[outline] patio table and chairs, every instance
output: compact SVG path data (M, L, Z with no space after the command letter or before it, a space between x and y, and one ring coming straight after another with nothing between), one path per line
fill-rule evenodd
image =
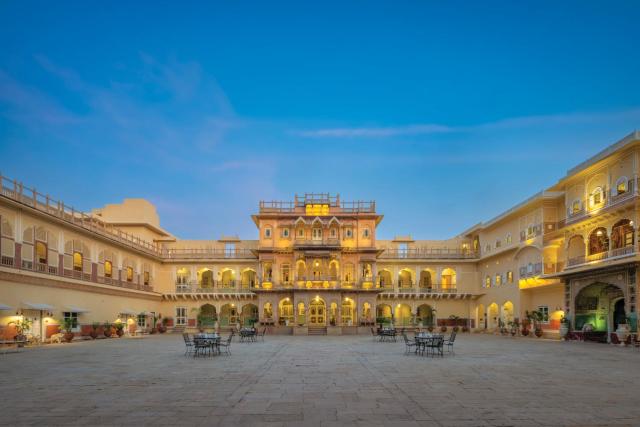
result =
M422 333L417 333L415 336L415 353L423 355L424 353L431 354L432 357L437 354L444 357L444 353L443 349L445 340L443 335L438 334Z
M240 342L255 342L257 337L257 330L254 328L242 328L239 330Z
M202 355L213 355L215 352L220 353L219 344L220 346L220 335L216 333L200 333L193 336L194 357ZM186 344L186 338L185 341Z
M384 327L378 330L379 341L380 340L382 342L387 341L391 342L396 342L396 336L397 334L395 328L392 328Z

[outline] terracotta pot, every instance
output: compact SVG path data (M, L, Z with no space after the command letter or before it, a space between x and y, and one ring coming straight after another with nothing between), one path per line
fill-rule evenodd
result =
M108 338L109 338L113 335L113 331L112 328L106 328L104 331L104 336Z
M454 326L453 329L453 331L457 333L458 331L459 333L460 328L458 326Z
M98 336L98 334L97 330L91 330L89 334L91 338L95 340Z
M543 335L543 333L542 329L536 329L534 332L535 336L539 338Z
M69 343L73 340L74 336L74 333L70 332L66 332L63 337L66 342Z
M124 330L122 329L117 329L116 332L117 336L121 338L124 334Z
M469 332L469 328L467 326L463 326L462 328L462 332Z
M153 328L150 330L150 334L156 334L157 332L157 328L153 327L155 328Z
M530 332L528 329L522 329L521 332L523 336L528 336Z
M447 331L447 327L446 326L442 326L440 330L442 331L440 332L445 332Z

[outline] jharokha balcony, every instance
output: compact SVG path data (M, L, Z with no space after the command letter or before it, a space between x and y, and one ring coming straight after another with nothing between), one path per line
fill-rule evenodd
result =
M479 257L479 253L473 251L469 249L457 248L432 248L425 247L421 248L393 249L386 249L380 254L379 259L474 259Z

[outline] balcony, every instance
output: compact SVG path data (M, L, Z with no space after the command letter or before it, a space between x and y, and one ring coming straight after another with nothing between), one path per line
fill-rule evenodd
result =
M323 239L295 239L293 242L293 246L298 248L303 247L320 247L327 246L336 247L340 247L341 244L339 238L327 238Z
M43 263L26 260L22 260L18 266L14 257L2 256L0 259L0 266L12 268L24 271L28 271L49 276L72 279L129 289L149 292L153 292L153 288L150 284L140 283L140 277L138 274L135 280L130 281L97 275L94 275L87 271L83 271L72 269L63 269L61 272L58 267ZM93 270L93 265L87 269Z
M212 248L196 248L192 249L162 249L162 256L167 260L202 259L256 259L256 257L251 249L241 248L232 250Z
M534 238L539 236L543 234L543 226L542 224L538 224L536 225L521 231L520 234L520 242L523 242Z
M160 252L157 246L138 237L127 233L101 220L95 216L86 214L66 205L61 201L53 199L48 195L40 193L35 189L25 187L22 183L0 176L0 195L13 201L65 222L126 246L153 256L159 256Z
M543 262L533 264L529 264L526 266L521 266L519 269L519 274L520 278L527 278L531 277L538 276L543 273Z
M457 293L457 289L456 285L446 284L432 284L431 286L411 287L383 288L383 294L393 293L396 294L413 294L417 295L424 294L453 294Z
M451 248L429 248L425 247L423 248L395 249L391 248L384 249L384 252L379 257L379 259L471 259L478 258L478 254L470 250Z
M176 281L176 294L212 294L223 293L227 294L242 293L250 293L257 289L257 286L251 286L247 284L236 284L235 281L224 283L220 281L213 283L200 283L197 281L190 281L186 283L181 281Z
M613 260L635 255L639 252L638 251L635 245L630 245L619 248L614 248L607 251L589 255L583 255L571 258L567 260L566 270L568 269L586 265L598 264L603 261L608 260Z
M610 207L619 205L638 196L638 182L639 178L634 178L636 179L629 180L627 186L627 191L623 193L613 195L610 189L604 192L604 200L599 205L585 207L584 201L579 209L573 210L570 206L567 210L567 216L566 220L560 221L557 228L560 229L562 226L576 222L586 218Z

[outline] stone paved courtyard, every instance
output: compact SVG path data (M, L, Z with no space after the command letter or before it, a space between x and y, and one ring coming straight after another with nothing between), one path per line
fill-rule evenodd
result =
M0 425L226 425L241 426L264 425L300 425L485 426L489 425L538 426L640 425L640 351L591 343L565 343L480 335L463 335L457 344L455 356L436 359L404 355L404 343L378 343L365 336L319 337L268 336L265 343L233 344L232 356L195 359L183 356L182 336L168 335L131 339L114 339L28 349L21 353L0 355Z

